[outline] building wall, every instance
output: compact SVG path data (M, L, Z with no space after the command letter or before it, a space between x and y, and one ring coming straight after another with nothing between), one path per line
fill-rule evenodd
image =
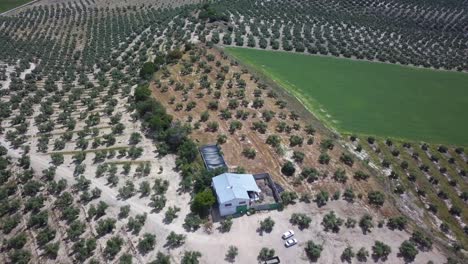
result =
M221 216L225 216L235 214L237 211L237 207L245 205L249 208L249 202L251 202L247 199L235 199L228 202L221 204L219 204L219 208L220 214Z

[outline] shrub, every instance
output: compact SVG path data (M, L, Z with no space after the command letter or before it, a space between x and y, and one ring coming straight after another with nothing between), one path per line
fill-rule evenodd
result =
M340 218L335 215L334 211L329 212L331 213L326 214L323 218L322 224L324 227L326 232L330 230L335 233L339 232L340 228L340 227L343 223L343 219Z
M354 161L351 155L350 154L342 153L340 157L340 160L347 165L351 167L353 166L354 162Z
M390 246L389 246L384 243L380 241L376 241L373 247L372 246L373 253L373 257L378 260L379 259L385 260L391 252L391 250Z
M371 231L369 230L374 227L372 215L371 217L369 214L366 214L362 216L359 222L359 226L360 226L364 234Z
M219 127L219 123L215 121L211 121L213 122L209 122L207 125L207 130L211 132L215 132L217 131Z
M345 221L345 226L348 228L354 228L356 224L356 220L351 218L347 218L346 223Z
M460 216L461 214L461 209L458 207L454 205L449 209L449 213L456 216Z
M142 138L141 134L137 132L133 132L130 137L129 142L131 145L135 145L139 143L140 142Z
M346 188L344 194L343 193L344 198L346 201L351 203L354 202L355 196L353 189L351 187L347 187L349 188Z
M287 162L283 164L281 171L284 175L288 176L292 176L295 172L296 168L295 170L294 164L290 161L287 161Z
M169 63L174 63L181 59L183 54L179 49L174 49L169 51L166 56L166 61Z
M311 259L313 261L317 261L317 260L320 256L323 249L322 245L315 244L313 241L309 240L306 245L305 250L306 253L310 260Z
M384 203L385 199L384 194L378 191L371 191L373 192L369 192L368 195L369 203L378 207L382 206Z
M220 222L220 231L223 232L229 232L232 226L233 222L232 217L229 216L227 217Z
M363 247L362 246L356 254L358 261L362 262L366 262L367 260L367 256L368 258L369 254L368 250L367 250Z
M196 251L185 251L185 252L182 259L181 264L199 264L199 259L202 255L200 252Z
M13 237L9 239L6 243L7 248L10 249L19 249L23 248L27 241L27 237L25 233L20 233L20 234Z
M181 209L175 206L172 206L168 208L165 214L164 220L163 221L167 224L172 223L173 220L178 216L177 214L180 210Z
M137 247L140 252L140 253L145 254L154 249L154 247L156 243L156 236L152 234L146 233L143 236L143 237L139 242L137 246Z
M266 141L267 144L272 146L273 147L278 147L280 145L281 141L280 137L276 135L269 135Z
M460 155L463 153L464 153L464 149L461 147L459 147L455 149L455 152Z
M352 247L350 246L349 246L345 248L341 255L341 259L348 262L351 262L352 258L354 258L355 254L353 251Z
M290 145L291 147L298 146L302 146L303 142L303 138L296 135L291 135L289 141L290 139Z
M130 210L130 206L129 205L125 205L125 206L120 207L120 210L118 216L120 218L126 218L129 214Z
M127 225L128 230L131 231L133 232L131 233L138 235L146 221L147 215L145 212L144 214L136 215L135 218L131 217L129 219Z
M307 229L309 226L312 220L310 217L302 213L293 213L290 219L290 223L294 225L297 225L301 230L303 229Z
M305 154L303 152L297 151L293 151L293 155L292 159L293 158L295 162L302 163L305 157Z
M238 254L238 248L234 246L229 246L228 250L226 254L226 259L230 262L234 262L236 257Z
M125 200L131 198L135 193L135 187L133 182L129 180L127 180L124 186L119 189L119 197Z
M60 245L59 242L55 242L57 243L52 243L45 245L44 249L44 253L48 258L52 259L56 259L57 255L58 255L59 245Z
M321 153L319 157L319 163L322 164L329 164L331 158L330 157L327 153Z
M424 250L428 250L432 248L432 241L428 236L424 235L421 231L417 230L413 232L411 237L411 241L415 242L420 248Z
M186 236L182 234L176 234L175 232L171 231L169 235L167 236L166 241L167 239L166 246L167 246L171 248L178 247L184 244Z
M84 233L85 229L85 225L79 221L77 220L75 220L75 221L71 223L67 231L67 235L70 240L74 241L76 240Z
M205 190L196 194L191 205L191 207L192 211L197 213L201 215L205 215L207 212L213 205L216 201L212 191L210 188L206 188Z
M336 181L341 183L345 183L346 182L348 178L346 174L345 170L341 169L337 169L334 174L333 179Z
M316 169L307 167L304 167L300 175L302 178L307 179L308 182L313 182L317 180L318 178L318 171Z
M152 75L156 70L156 67L154 63L152 62L148 62L144 63L140 71L140 77L142 77L144 79L150 79ZM136 96L136 91L135 94Z
M259 228L260 232L265 232L270 233L272 230L275 224L271 217L267 217L267 218L260 222L260 226Z
M367 174L361 171L357 171L356 173L355 171L354 178L357 180L362 180L366 181L370 176Z
M48 221L48 212L44 210L36 214L33 214L31 215L27 225L29 226L27 227L43 227L47 225Z
M390 229L394 230L395 229L401 230L405 229L406 225L408 221L406 217L402 216L397 216L399 217L393 217L388 220L387 225Z
M158 252L154 261L148 263L151 264L169 264L171 263L170 260L171 259L170 256L165 254L161 252Z
M235 120L231 122L230 123L229 131L232 135L236 130L240 130L242 127L242 123L239 121Z
M399 248L399 252L402 257L406 260L404 261L410 262L414 261L415 258L418 253L419 253L414 243L415 242L413 242L409 240L405 240L401 245Z
M323 206L328 202L329 197L329 193L326 191L320 190L320 191L316 196L315 201L318 207L322 207Z
M305 126L304 131L309 135L314 135L315 131L316 131L312 125L309 124Z
M29 251L21 249L17 250L13 250L13 251L9 253L9 256L11 263L24 264L25 264L29 263L31 258L31 254Z
M297 193L293 192L285 191L283 191L280 196L281 196L282 204L286 206L287 205L296 203L295 202L295 201L298 197Z
M51 153L52 164L56 166L58 166L62 164L63 164L64 160L64 158L63 154L59 153L53 153L52 155Z
M183 227L188 231L194 231L198 229L201 226L202 222L201 218L196 214L195 214L192 213L187 215L184 221Z
M112 259L119 253L124 242L124 240L119 236L113 236L115 237L111 237L106 243L106 247L104 251L105 256L109 259Z
M108 219L100 220L97 223L96 232L97 232L99 236L104 236L104 235L112 232L115 227L116 220L115 219L107 218Z
M334 146L333 140L329 139L325 139L327 140L323 140L320 144L321 149L325 151L328 150L333 150Z
M119 259L119 264L132 264L132 255L127 253L124 253Z
M243 152L242 153L244 156L250 159L254 159L256 157L256 153L255 149L251 148L244 148Z
M275 250L273 249L265 248L265 247L261 249L257 258L260 261L265 261L275 256Z

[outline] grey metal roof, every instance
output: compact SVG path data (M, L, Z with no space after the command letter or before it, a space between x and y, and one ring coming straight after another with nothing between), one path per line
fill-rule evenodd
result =
M204 161L205 165L209 171L210 170L215 169L221 167L227 167L227 166L223 157L220 152L219 147L216 145L206 145L201 147L200 148L200 152Z
M215 190L218 197L218 203L224 203L230 201L234 199L250 199L247 192L251 191L259 193L261 191L257 185L255 180L252 174L240 174L228 173L224 173L212 178L213 186Z

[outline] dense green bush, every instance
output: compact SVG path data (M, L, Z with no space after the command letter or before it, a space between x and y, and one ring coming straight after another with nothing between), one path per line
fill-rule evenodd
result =
M192 202L191 207L192 211L204 216L205 215L207 214L209 210L213 205L216 201L214 194L213 196L213 192L210 188L206 188L205 190L200 192L196 194Z

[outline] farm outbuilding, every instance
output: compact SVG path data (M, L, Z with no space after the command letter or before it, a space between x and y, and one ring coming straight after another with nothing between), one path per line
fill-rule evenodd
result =
M217 176L212 179L212 185L216 193L219 206L219 212L221 216L231 215L238 213L245 213L250 207L253 202L259 199L260 188L257 185L254 176L251 174L244 174L224 173Z

